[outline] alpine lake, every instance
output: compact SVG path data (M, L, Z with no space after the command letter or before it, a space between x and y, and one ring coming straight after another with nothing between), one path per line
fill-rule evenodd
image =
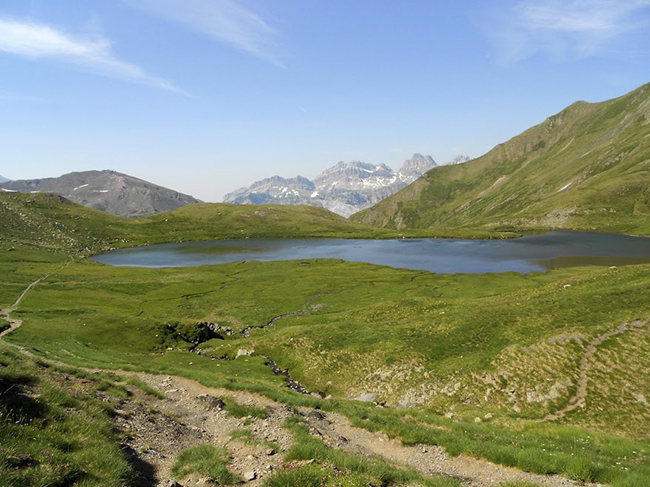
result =
M115 266L164 267L186 267L227 263L241 261L269 261L327 259L335 259L445 274L465 273L474 274L515 272L525 274L544 271L555 268L593 265L604 266L616 266L645 263L650 263L650 238L615 234L563 231L556 231L513 239L473 240L428 238L416 239L365 240L359 239L258 239L224 240L162 244L115 250L92 257L95 261Z

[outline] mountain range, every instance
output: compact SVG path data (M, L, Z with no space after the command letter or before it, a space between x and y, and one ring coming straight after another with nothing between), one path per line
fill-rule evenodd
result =
M9 179L5 178L4 177L0 175L0 183L2 183L10 181Z
M288 179L276 175L226 195L226 203L302 205L322 207L358 222L384 228L406 230L433 229L441 231L467 229L486 231L516 231L558 229L600 230L650 234L650 83L621 97L598 103L577 102L474 160L459 157L439 167L431 157L415 154L396 172L384 164L371 164L358 161L338 163L311 180L300 176ZM121 216L143 216L168 211L200 200L115 171L88 171L69 174L56 178L0 182L0 191L52 192L78 203Z
M108 170L97 171L73 172L60 177L28 180L20 180L0 182L0 190L7 192L36 193L45 192L57 194L77 203L119 216L136 217L146 216L168 211L200 201L192 197L148 182L131 176Z
M618 98L598 103L577 102L480 157L465 164L439 168L429 172L402 191L353 217L355 221L393 229L455 228L480 228L494 230L578 229L647 234L650 229L650 83Z
M227 203L242 204L274 204L319 206L346 217L365 208L369 207L401 190L437 165L431 156L425 156L415 153L410 160L405 161L400 169L396 172L384 164L377 165L359 161L340 162L315 177L313 181L301 176L287 179L279 176L275 176L258 181L247 188L241 188L225 196L223 201ZM469 159L465 156L458 156L451 163L465 162Z

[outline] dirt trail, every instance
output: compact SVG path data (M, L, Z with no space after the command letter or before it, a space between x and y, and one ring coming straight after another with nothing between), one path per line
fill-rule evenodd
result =
M425 475L441 474L457 479L465 486L490 487L504 482L527 481L550 486L583 485L558 476L544 476L531 474L478 459L463 456L451 457L440 447L424 446L407 447L381 433L371 433L366 430L352 426L347 418L338 414L306 409L294 410L285 405L249 392L210 388L185 378L133 372L118 372L119 374L135 376L163 394L165 399L154 398L131 386L132 398L119 402L114 419L115 425L125 436L123 447L139 474L137 486L150 487L170 478L170 470L178 454L186 448L207 443L225 447L231 456L231 470L245 478L250 486L260 485L266 477L282 465L284 453L292 444L292 435L282 427L286 418L297 413L309 424L311 433L333 448L341 448L350 453L367 457L380 457L398 464L412 466ZM240 404L269 409L267 419L250 418L238 419L221 410L218 398L230 397ZM8 333L21 325L21 321L10 316L28 292L53 273L36 280L27 287L12 306L0 311L11 327L0 335ZM593 342L591 356L602 341L628 329L622 325L615 331L603 335ZM254 442L233 438L232 431L247 429ZM183 485L211 485L203 479L195 477L183 480ZM585 377L589 368L585 365Z
M0 337L4 336L4 335L9 333L22 325L22 321L18 319L13 318L9 315L13 312L13 308L8 308L6 309L0 309L0 316L4 318L9 325L9 327L0 332Z
M118 415L117 425L129 434L127 445L139 460L149 465L151 475L140 485L154 485L146 481L167 479L175 456L184 448L193 444L210 443L228 448L232 459L232 470L242 476L249 471L256 474L250 485L257 485L282 464L283 453L292 443L291 435L281 427L285 419L297 413L310 425L310 432L333 448L341 448L352 454L368 457L380 457L397 464L411 466L426 475L442 474L457 479L465 486L490 487L506 482L526 481L548 486L564 486L585 485L557 476L535 475L466 456L450 457L443 448L432 446L403 446L398 440L391 440L383 433L374 433L352 426L347 418L339 414L302 408L296 412L284 405L251 393L209 388L188 379L170 376L166 377L140 373L131 373L166 395L162 401L138 393L138 401L130 401ZM242 419L233 418L224 412L211 409L209 397L231 397L241 404L269 408L269 417L264 420L254 418ZM230 435L234 429L249 428L253 438L260 441L274 441L281 449L272 455L269 445L245 445L242 441L232 439ZM159 412L151 413L152 407Z
M171 469L178 454L188 447L209 444L227 448L231 458L230 470L242 477L251 479L246 482L252 486L261 484L262 480L282 465L284 451L292 445L292 435L282 427L286 418L294 414L289 407L249 393L209 388L187 379L169 376L159 376L141 373L127 373L137 377L164 394L165 399L157 399L132 388L135 400L124 401L119 405L115 419L116 426L127 435L123 447L129 454L140 475L138 486L152 486L171 477ZM221 410L218 398L231 398L243 405L268 408L268 417L262 420L257 418L236 418ZM248 430L253 442L231 437L234 430ZM192 478L180 484L192 485Z
M351 425L346 417L333 413L329 413L321 419L313 414L307 416L309 423L323 438L329 446L342 448L350 453L363 456L377 456L396 463L413 467L425 475L442 474L459 480L465 486L496 486L505 482L527 481L547 486L561 486L588 485L581 483L576 483L560 476L546 476L527 473L516 469L497 465L487 461L466 456L450 457L442 447L428 445L404 446L398 440L389 439L384 432L373 433Z
M68 261L67 263L51 272L37 279L28 285L12 305L8 308L0 309L0 316L4 318L8 322L10 327L0 332L0 337L4 336L22 325L22 320L16 319L11 317L11 313L17 308L27 294L29 292L37 285L44 280L48 278L53 274L61 270L69 265L71 261Z
M556 420L562 418L568 413L585 406L585 402L587 395L587 388L589 377L589 372L592 366L594 357L598 347L605 341L627 331L647 325L647 322L639 321L635 321L631 323L624 322L615 329L602 334L590 342L580 362L579 371L578 386L575 394L568 402L567 406L557 412L547 415L538 421L540 422Z

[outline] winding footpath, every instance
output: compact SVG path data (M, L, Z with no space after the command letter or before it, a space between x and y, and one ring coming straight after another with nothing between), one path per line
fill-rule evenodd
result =
M13 331L22 325L22 320L10 317L11 315L30 291L41 282L48 278L53 274L61 270L69 265L70 261L67 262L67 263L51 272L35 280L27 286L16 300L9 308L0 309L0 317L3 317L9 324L10 327L0 332L0 337L1 337Z
M292 408L255 393L207 387L190 379L135 372L124 372L136 377L164 394L165 399L158 399L133 391L138 400L125 403L117 413L120 430L128 432L128 447L141 462L148 465L148 482L169 479L171 466L178 453L189 446L210 443L227 448L232 458L231 470L244 477L248 471L256 474L246 485L261 485L266 477L281 467L285 451L292 445L292 437L282 426L289 416L298 416L309 425L309 432L332 448L339 448L351 454L369 458L381 458L394 464L413 467L426 476L441 475L453 478L468 487L495 487L506 482L529 482L544 486L560 487L596 485L577 482L555 475L537 475L463 455L456 457L449 456L443 448L435 446L405 446L395 439L389 439L384 432L373 433L351 425L346 417L337 413L305 408ZM211 406L210 398L229 397L241 404L268 409L268 418L235 418ZM250 430L253 439L260 442L252 445L232 437L232 432L244 428ZM281 448L273 453L263 442L272 441ZM144 481L141 485L156 485ZM182 481L181 485L193 485ZM168 418L177 418L171 423Z
M115 412L115 427L128 434L122 449L139 472L138 486L149 487L170 477L172 464L179 453L187 447L210 443L227 448L231 456L231 468L246 479L249 486L260 485L265 478L282 466L285 451L292 445L292 437L282 426L288 416L298 415L309 425L311 434L321 439L330 447L343 449L349 453L366 457L382 458L397 465L409 465L425 475L442 475L457 479L463 486L482 487L495 487L505 482L532 482L540 485L557 487L594 485L575 482L557 475L537 475L467 456L450 457L443 448L435 446L404 446L398 440L390 439L382 432L373 433L351 425L348 419L341 414L305 408L292 408L255 393L211 388L185 378L134 372L117 371L119 375L135 376L163 394L164 399L154 398L130 386L136 400L124 400ZM581 363L581 380L578 392L568 408L543 419L551 420L576 408L584 401L590 361L600 343L635 326L644 326L635 322L630 325L624 324L592 341ZM269 413L267 419L249 418L236 419L224 412L216 400L221 397L228 397L244 405L267 409ZM11 314L34 287L69 264L68 263L29 284L11 307L0 310L0 314L11 325L0 336L7 334L22 325L21 319L12 318ZM232 433L244 429L250 430L253 443L239 439ZM271 321L268 326L285 317L302 313L298 311L280 316ZM269 441L279 446L279 451L269 448ZM20 347L16 347L24 353L33 355Z
M575 394L564 408L554 413L549 414L535 422L541 422L552 421L563 418L567 414L579 408L585 407L587 394L587 387L589 379L589 373L592 367L594 357L599 346L605 341L616 336L636 328L637 329L647 325L647 322L639 321L635 321L630 323L624 322L614 329L604 333L592 340L587 347L580 363L579 370L578 386Z

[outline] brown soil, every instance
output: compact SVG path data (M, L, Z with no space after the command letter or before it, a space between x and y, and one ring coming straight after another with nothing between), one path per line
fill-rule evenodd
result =
M282 426L286 418L293 414L288 407L245 392L237 392L208 388L187 379L136 373L137 377L164 394L166 399L158 399L133 389L135 400L124 401L119 407L115 420L116 427L126 434L125 448L140 471L141 477L138 485L149 486L169 478L171 469L176 458L181 451L188 447L209 444L226 448L231 456L230 470L243 477L246 473L255 472L255 478L249 485L258 485L262 479L282 465L283 453L291 444L293 438ZM235 418L219 408L214 398L230 397L240 404L258 407L268 408L269 413L267 419L247 418ZM247 444L242 440L230 437L233 430L249 429L257 444ZM276 453L270 442L274 442L281 450ZM180 482L184 485L191 485L191 480Z
M185 378L128 372L121 372L125 375L133 375L164 394L165 399L157 399L131 386L133 397L120 403L114 417L115 427L124 434L123 447L139 473L138 486L156 486L161 481L170 486L170 471L177 455L186 448L207 443L226 448L231 457L231 470L245 478L250 485L260 485L265 478L282 465L284 452L292 444L292 436L282 426L286 418L299 413L309 425L312 434L322 439L328 446L366 457L380 457L397 464L412 466L425 475L441 474L457 479L465 486L490 487L505 482L525 481L552 486L583 485L558 476L535 475L466 456L450 457L442 448L429 446L407 447L381 433L371 433L366 430L352 426L346 417L337 414L305 409L298 411L264 397L250 393L210 388ZM237 403L269 409L267 419L247 418L238 419L219 409L213 398L232 397ZM11 308L0 310L0 314L9 322L11 327L0 335L8 333L22 324L19 320L11 318L11 314L27 293L49 275L36 280L26 288ZM601 341L626 330L626 324L603 335L592 342L583 360L586 364ZM246 427L257 442L249 444L239 439L232 439L232 431ZM181 485L211 485L209 480L193 476L181 481ZM581 370L585 383L589 367L585 365ZM279 448L277 452L265 442L274 442Z
M285 450L292 444L292 436L281 427L285 419L293 414L299 414L310 425L310 432L321 439L331 448L341 448L352 454L368 457L378 457L398 464L411 466L426 475L440 474L452 477L467 486L496 486L505 482L526 481L548 486L585 485L557 476L535 475L466 456L450 457L443 448L432 446L403 446L399 441L390 439L383 433L373 433L351 425L346 417L335 413L304 409L294 412L286 406L255 394L208 388L188 379L176 377L166 377L137 373L137 377L166 395L162 401L135 391L137 400L125 402L116 418L116 425L128 435L125 444L142 469L142 486L151 485L169 478L170 470L176 456L185 448L207 443L225 447L232 457L231 470L243 477L246 472L255 472L255 478L249 485L259 485L265 477L281 466ZM238 403L270 409L268 419L247 418L243 419L232 418L225 412L211 409L206 397L232 397ZM274 441L281 450L274 454L268 444L247 445L230 437L231 431L244 428L250 429L255 440ZM193 485L199 478L181 480L181 485Z

